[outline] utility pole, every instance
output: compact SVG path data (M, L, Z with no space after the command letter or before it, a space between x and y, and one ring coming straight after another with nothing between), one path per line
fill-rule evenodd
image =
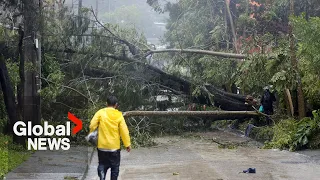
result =
M40 23L41 25L40 11L41 5L39 0L31 0L27 1L23 1L24 32L23 47L24 70L24 74L23 95L23 121L32 121L32 125L40 124L40 97L38 91L39 90L40 78L39 70L41 65L40 61L41 57L40 34Z

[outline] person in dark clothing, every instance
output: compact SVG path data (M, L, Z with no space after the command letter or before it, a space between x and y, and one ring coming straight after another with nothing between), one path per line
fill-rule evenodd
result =
M276 100L275 95L272 93L270 91L268 87L266 87L264 91L264 93L261 99L261 105L263 106L264 112L264 113L268 115L272 115L274 111L273 110L273 102L277 101ZM265 119L267 120L267 124L270 125L270 118L268 117Z

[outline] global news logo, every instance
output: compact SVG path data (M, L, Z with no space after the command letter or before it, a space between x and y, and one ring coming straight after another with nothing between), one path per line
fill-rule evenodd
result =
M82 128L82 121L72 114L73 113L68 112L68 119L70 120L63 125L62 124L55 126L49 124L48 121L44 121L43 126L37 125L32 126L32 122L28 121L27 123L20 121L16 122L13 127L13 132L18 136L23 136L27 137L27 149L30 150L61 150L59 149L66 150L70 150L70 140L67 136L71 136L71 125L70 121L72 121L76 126L72 130L72 135L77 134ZM46 137L40 137L44 135Z

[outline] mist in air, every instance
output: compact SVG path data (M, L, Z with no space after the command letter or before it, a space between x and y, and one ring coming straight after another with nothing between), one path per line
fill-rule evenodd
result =
M101 21L104 23L108 23L117 24L124 27L129 28L135 28L138 32L143 34L147 39L148 43L153 44L157 46L161 46L160 40L163 36L165 32L166 28L166 20L168 17L168 13L159 13L154 11L153 8L148 5L145 0L86 0L82 0L82 7L93 8L99 19ZM75 10L77 10L79 5L79 0L66 0L65 5L70 7Z

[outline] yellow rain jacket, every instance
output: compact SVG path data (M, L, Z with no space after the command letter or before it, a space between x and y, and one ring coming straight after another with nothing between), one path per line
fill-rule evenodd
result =
M121 112L116 109L109 107L106 108L100 109L94 116L90 123L90 133L97 129L98 127L98 143L97 145L99 149L113 150L117 150L120 149L120 136L122 140L125 147L127 147L131 145L129 133L126 123L123 116Z

